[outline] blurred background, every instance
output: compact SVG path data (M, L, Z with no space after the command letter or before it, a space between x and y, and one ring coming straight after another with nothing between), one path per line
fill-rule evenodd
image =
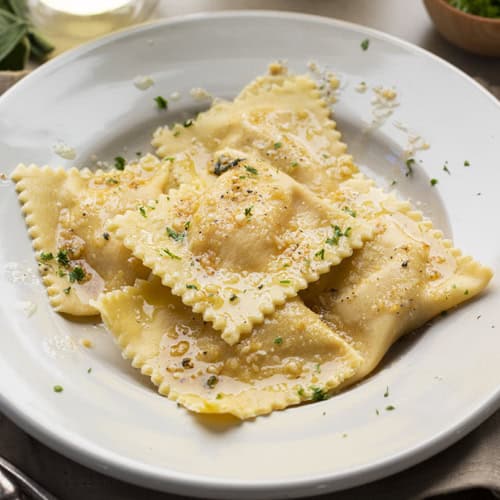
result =
M16 47L17 59L10 57L16 64L8 68L1 62L3 33L8 25L0 15L0 70L20 70L24 68L32 69L43 60L54 56L74 46L137 23L193 13L231 9L262 9L296 11L337 18L371 27L397 36L429 50L462 69L472 76L482 78L495 87L500 85L500 57L486 57L468 52L451 43L438 32L436 25L445 36L463 45L486 40L500 56L500 18L487 18L464 14L471 4L498 4L498 0L403 0L0 0L0 9L10 10L23 16L19 11L26 7L25 16L30 24L24 37L20 36ZM450 7L450 2L462 6L463 11ZM22 45L26 40L31 47L31 53ZM426 5L432 14L435 24L426 9ZM17 34L22 35L22 27Z

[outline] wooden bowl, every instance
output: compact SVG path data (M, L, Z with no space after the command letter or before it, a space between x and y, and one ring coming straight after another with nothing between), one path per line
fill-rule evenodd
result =
M500 57L500 18L487 18L466 13L452 6L445 0L424 0L425 6L437 29L441 34L445 38L452 43L470 52L481 55Z

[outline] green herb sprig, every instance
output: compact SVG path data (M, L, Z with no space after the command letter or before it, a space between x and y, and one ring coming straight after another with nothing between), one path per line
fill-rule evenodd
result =
M54 49L53 45L40 35L34 28L29 19L25 0L0 0L0 70L18 71L24 68L30 56L39 61L43 61Z

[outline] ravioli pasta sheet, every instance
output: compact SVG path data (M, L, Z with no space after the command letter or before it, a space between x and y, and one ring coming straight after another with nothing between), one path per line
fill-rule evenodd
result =
M102 295L97 305L106 325L127 358L157 385L160 392L195 412L232 414L239 418L250 418L305 401L325 399L328 393L354 374L361 361L359 354L323 322L297 298L289 301L262 324L254 328L251 336L232 346L220 339L220 334L160 284L158 278L150 282L140 281L134 286Z
M337 197L368 219L372 219L377 225L376 236L361 249L356 251L351 259L347 260L304 292L302 296L306 304L319 314L333 328L338 328L347 333L346 337L364 358L358 373L345 385L354 383L368 374L375 368L391 345L402 335L416 329L440 313L447 310L476 295L485 288L492 276L491 270L474 261L471 257L465 257L426 220L406 202L400 200L376 187L374 182L359 174L344 183Z
M137 278L148 276L149 270L124 247L121 242L106 231L105 224L109 218L141 203L146 203L168 189L169 165L150 154L139 161L128 165L123 171L115 170L109 172L72 169L68 171L44 167L19 165L12 174L23 210L39 263L39 268L52 305L57 311L79 316L97 314L96 309L89 303L102 293L128 284L133 284Z
M288 74L281 65L271 65L269 74L252 81L232 102L216 101L210 109L182 125L159 128L152 142L162 160L150 155L120 171L58 170L20 165L13 176L52 305L58 311L78 315L99 314L125 357L157 386L160 393L197 413L226 413L245 419L304 402L320 401L370 375L393 343L400 337L484 290L493 272L463 254L410 205L379 189L375 182L360 174L340 137L316 83L309 76Z
M334 122L330 117L330 112L314 81L306 76L280 75L261 77L244 89L234 102L218 102L208 111L199 115L188 128L179 124L171 128L166 127L158 129L152 142L160 157L187 153L193 158L197 158L197 170L203 178L210 169L210 160L208 154L226 147L240 150L245 154L250 154L271 162L273 166L283 171L321 196L327 196L338 188L338 184L358 171L350 155L346 155L346 145L342 143Z
M212 322L215 329L222 331L222 338L230 344L238 343L241 334L250 332L253 325L263 322L264 314L271 314L276 305L280 305L352 253L352 248L360 248L372 231L362 219L353 217L338 204L324 201L287 175L259 160L247 161L237 155L220 160L224 155L220 154L214 168L220 174L210 189L201 192L187 185L162 196L153 204L117 216L107 227L117 237L169 287L207 321Z

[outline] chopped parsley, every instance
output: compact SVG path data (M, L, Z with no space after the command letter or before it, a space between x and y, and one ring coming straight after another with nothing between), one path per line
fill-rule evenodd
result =
M344 209L342 210L346 212L353 217L356 217L356 211L353 210L346 206L346 207L342 208Z
M187 284L186 287L187 289L191 289L198 290L198 287L196 285L192 284Z
M291 281L289 280L280 280L280 284L284 284L288 285L286 284L291 284Z
M164 255L168 256L173 259L176 260L181 260L181 257L178 256L171 252L169 249L165 248L160 251L163 252Z
M327 393L322 389L318 387L311 387L312 393L312 400L315 401L320 401L328 399Z
M291 165L291 167L295 167L294 168L299 166L299 163L297 162L293 162Z
M161 96L158 96L154 98L154 100L156 103L158 108L161 109L165 109L165 111L168 107L168 102L166 99Z
M186 234L185 232L180 233L175 231L171 228L167 226L166 229L168 236L173 239L173 240L178 242L183 240L185 238Z
M451 175L451 171L449 170L447 165L445 164L442 169L442 170L446 172L450 175Z
M391 411L395 410L395 407L392 405L388 405L390 406L386 406L385 410L387 411Z
M365 51L369 48L370 42L370 40L369 39L365 39L361 42L360 47L361 47L363 51Z
M375 411L377 416L381 413L379 411L377 408Z
M250 173L254 175L258 175L258 171L254 167L247 165L245 165L245 169Z
M54 385L53 387L53 391L57 393L59 393L63 392L64 389L63 388L61 385Z
M67 295L69 294L71 290L71 286L66 287L68 288L63 289L63 292Z
M392 180L391 185L392 186L396 185L397 183L397 181L396 180Z
M216 387L214 386L218 383L218 379L217 376L213 375L212 375L208 378L207 383L208 387L211 388Z
M321 373L321 364L319 363L317 363L315 368L317 373Z
M175 161L175 157L167 157L163 160L173 162Z
M387 385L386 390L384 394L384 398L387 398L389 395L389 385L388 387Z
M92 372L92 368L90 366L87 371L88 375L89 374Z
M408 158L405 163L407 170L405 174L406 177L408 177L412 175L413 173L413 168L415 164L415 159L413 158Z
M274 143L273 147L275 148L273 149L278 149L282 147L282 143L280 142L276 142L277 143Z
M321 260L324 260L325 250L323 247L321 250L317 251L314 255Z
M330 245L338 245L339 241L340 238L344 236L344 237L348 237L350 234L352 229L353 228L349 227L343 232L339 226L335 225L333 227L332 225L333 231L333 235L331 238L327 238L326 243Z
M141 215L145 218L147 218L147 216L146 211L144 206L140 206L138 209Z
M40 257L40 261L41 259L44 263L45 262L52 260L54 257L52 253L50 252L41 252Z
M222 399L223 395L220 393L219 392L216 396L217 401L218 400Z
M438 180L434 178L433 177L430 181L430 185L432 186L436 186L434 185L438 184Z
M279 336L274 339L273 343L277 345L282 345L283 343L283 341L282 337Z
M63 266L67 266L68 265L70 261L69 259L67 250L60 250L57 255L57 260L59 264Z
M126 161L123 157L119 156L118 156L114 158L114 167L118 170L123 171L125 167Z
M297 394L301 397L304 397L305 393L304 389L305 388L301 387L297 390Z
M468 295L469 294L469 290L467 288L464 292L464 295Z
M220 157L219 157L215 164L214 170L214 174L216 175L220 175L230 169L236 166L241 162L245 160L242 158L237 158L233 160L228 160L226 157L222 156Z
M252 216L252 212L253 206L252 206L245 208L244 211L245 216L248 217Z
M466 160L465 162L464 160L464 165L465 167L469 167L470 166L470 162Z
M191 119L187 119L189 120L184 121L183 125L186 129L187 128L193 125L193 120Z
M104 232L103 234L103 238L106 240L109 240L110 238L110 234L108 232Z
M137 157L141 157L142 156L142 152L138 151L135 153Z
M186 231L189 229L190 225L190 222L192 221L186 221L184 225L185 232Z
M79 266L75 266L69 273L69 279L71 283L78 282L80 282L84 280L86 276L86 274L83 268Z
M178 129L173 132L173 136L176 137L180 135L180 129Z
M229 299L230 303L231 302L235 301L238 297L237 295L233 294L232 294Z

